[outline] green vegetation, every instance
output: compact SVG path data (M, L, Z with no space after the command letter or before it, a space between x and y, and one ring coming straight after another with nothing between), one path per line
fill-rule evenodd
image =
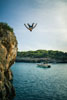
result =
M11 31L12 32L13 32L13 28L12 28L6 23L0 22L0 29L4 29L4 31L7 30Z
M22 52L18 52L17 55L17 56L21 58L21 57L25 57L36 58L48 58L60 60L66 60L67 58L67 53L65 51L65 53L61 51L57 51L49 50L39 50L35 51L30 51L24 52L26 51Z

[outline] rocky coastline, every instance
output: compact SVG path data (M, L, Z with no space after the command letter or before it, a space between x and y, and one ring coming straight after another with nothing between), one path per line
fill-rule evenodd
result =
M56 59L46 58L37 58L25 57L16 57L16 62L23 62L36 63L42 63L40 62L49 63L67 63L67 60L63 60L59 59L60 60Z

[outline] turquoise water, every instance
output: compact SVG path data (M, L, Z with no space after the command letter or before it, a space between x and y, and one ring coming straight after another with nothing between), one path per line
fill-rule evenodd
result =
M14 77L14 79L13 83L16 90L16 98L15 96L14 100L67 100L67 64L51 64L51 68L45 68L47 69L42 68L38 68L36 63L16 63L12 66L11 70L12 69Z

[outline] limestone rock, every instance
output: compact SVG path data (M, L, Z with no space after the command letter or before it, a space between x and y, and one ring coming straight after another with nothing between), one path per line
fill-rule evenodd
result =
M17 52L17 41L12 28L7 25L9 24L4 23L0 23L0 100L12 100L12 99L15 95L15 91L11 81L13 79L13 75L10 69L11 66L14 62L16 58Z

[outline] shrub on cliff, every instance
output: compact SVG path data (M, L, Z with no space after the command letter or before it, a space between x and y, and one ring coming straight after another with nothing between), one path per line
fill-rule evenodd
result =
M13 32L13 28L12 28L6 23L0 22L0 29L8 30L12 32Z

